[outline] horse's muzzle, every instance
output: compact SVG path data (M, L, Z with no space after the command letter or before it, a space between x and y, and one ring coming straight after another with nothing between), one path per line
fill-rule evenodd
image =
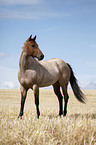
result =
M42 60L44 57L43 53L41 56L40 54L40 58L39 56L38 60Z

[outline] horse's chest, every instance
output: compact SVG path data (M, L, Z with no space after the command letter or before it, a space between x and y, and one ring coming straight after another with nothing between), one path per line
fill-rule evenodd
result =
M25 87L30 88L32 87L35 82L36 73L34 71L33 73L28 71L24 72L26 73L19 72L18 77L20 84Z

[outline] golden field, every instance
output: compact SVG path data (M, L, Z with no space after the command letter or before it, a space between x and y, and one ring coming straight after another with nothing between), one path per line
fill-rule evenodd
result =
M72 90L68 90L70 98L68 104L68 112L66 117L56 117L58 114L58 100L53 91L54 90L46 89L40 89L40 110L41 114L40 119L36 119L36 113L34 101L33 92L30 90L28 93L27 99L26 100L24 114L23 119L18 119L18 117L20 106L20 91L18 90L2 90L1 88L0 93L0 145L16 145L14 144L21 145L70 145L96 145L96 90L92 90L84 91L86 95L87 101L86 99L86 104L79 103L74 96Z

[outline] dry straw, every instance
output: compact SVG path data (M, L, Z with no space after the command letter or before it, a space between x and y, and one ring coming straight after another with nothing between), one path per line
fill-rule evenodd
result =
M32 92L29 92L25 107L25 113L23 119L21 120L17 118L19 110L19 106L20 98L17 96L20 96L18 90L4 90L0 90L0 141L0 145L53 145L96 145L96 96L95 98L96 92L94 91L93 90L92 95L87 92L87 94L89 94L87 98L88 100L86 105L78 103L74 96L73 96L72 92L69 92L70 96L70 101L68 105L68 113L67 117L56 118L56 116L58 112L58 102L51 90L41 90L40 97L40 104L41 116L39 120L35 117L35 109L34 100L32 97ZM76 100L77 103L78 104L74 106ZM43 97L46 95L45 100Z

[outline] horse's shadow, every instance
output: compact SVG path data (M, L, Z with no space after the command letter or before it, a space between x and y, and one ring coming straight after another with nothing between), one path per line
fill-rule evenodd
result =
M96 119L96 113L88 113L84 114L76 113L78 114L74 114L65 116L62 115L62 116L57 115L57 117L55 114L43 115L43 117L48 117L49 119L58 118L71 118L69 119L74 118L76 121L76 119L81 118L83 119L84 118L90 119L88 118L92 119Z
M83 118L81 119L85 118L90 119L88 118L95 119L96 119L96 113L89 113L83 114L77 113L79 114L73 114L68 117L71 118L76 118L74 119Z

